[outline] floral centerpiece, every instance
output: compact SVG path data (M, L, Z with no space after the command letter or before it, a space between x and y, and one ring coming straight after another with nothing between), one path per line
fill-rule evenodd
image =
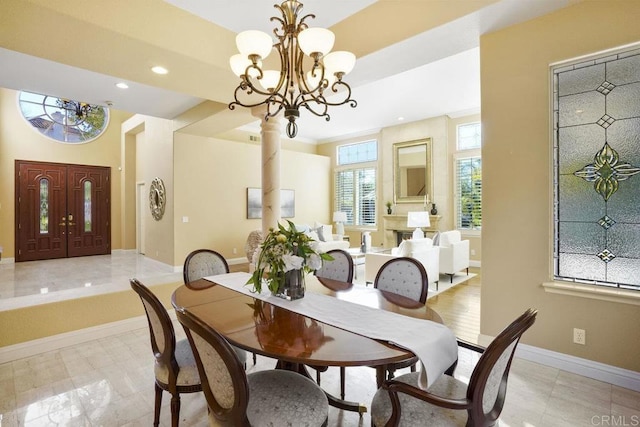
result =
M253 261L255 269L247 283L253 285L254 291L260 293L262 289L263 282L266 282L271 293L290 299L301 298L304 294L304 275L322 267L322 261L334 259L329 255L318 251L316 241L303 231L298 231L292 221L288 221L288 228L278 223L278 229L271 228L263 242L253 256ZM292 287L302 288L300 293L300 289L296 292Z

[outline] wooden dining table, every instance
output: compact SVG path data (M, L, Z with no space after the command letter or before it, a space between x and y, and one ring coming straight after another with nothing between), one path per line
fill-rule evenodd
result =
M182 285L172 293L172 305L177 310L186 310L195 315L226 338L234 346L277 360L279 367L295 370L310 377L305 366L323 367L370 366L376 368L376 384L380 387L385 378L387 365L415 357L411 351L330 325L238 292L206 279L201 279L188 285ZM307 292L319 293L355 303L412 317L442 323L441 317L425 304L391 293L376 289L309 275L306 279ZM327 394L330 404L338 408L362 413L367 411L364 404L346 401Z

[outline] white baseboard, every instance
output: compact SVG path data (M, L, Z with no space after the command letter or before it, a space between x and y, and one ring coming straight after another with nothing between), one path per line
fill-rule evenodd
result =
M15 264L15 258L11 257L7 257L9 258L4 258L0 259L0 264Z
M470 267L475 267L480 268L481 266L481 261L475 260L470 260Z
M148 328L148 322L145 315L128 319L65 333L8 346L0 347L0 364L63 348L130 331L143 328ZM176 318L175 311L170 308L169 315L174 321Z
M605 382L625 388L640 392L640 372L625 369L582 358L536 347L520 343L516 349L516 357L569 372L589 378ZM478 338L481 345L486 346L492 339L490 336L482 335Z

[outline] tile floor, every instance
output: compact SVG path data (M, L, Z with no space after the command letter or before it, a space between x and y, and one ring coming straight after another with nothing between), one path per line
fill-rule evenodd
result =
M151 426L153 418L153 360L150 350L147 328L136 330L6 363L0 365L0 426ZM640 426L640 393L521 359L514 359L505 408L501 417L501 426ZM81 272L76 279L70 279L68 260L44 261L34 271L19 264L12 267L0 265L0 293L14 292L15 297L0 297L0 311L13 301L25 304L55 295L60 298L93 289L128 286L128 277L147 277L157 281L180 280L181 275L158 263L150 262L134 254L113 254L102 271L90 266L91 261L102 263L106 260L75 259L88 263L82 268L73 268ZM347 399L369 404L375 391L375 373L372 368L347 368ZM200 393L182 396L181 426L207 426L205 399ZM370 426L369 414L363 416L330 408L329 426ZM479 355L460 348L460 361L455 376L467 382ZM329 392L338 393L338 368L330 368L322 377L322 385ZM49 294L40 294L38 287L32 287L36 294L24 295L16 290L30 281L48 283ZM169 400L165 392L160 425L170 426ZM259 357L256 366L249 364L248 371L272 368L273 360ZM94 278L90 287L83 286L87 277ZM177 335L184 336L182 327L176 326ZM74 282L77 286L69 290L66 284Z

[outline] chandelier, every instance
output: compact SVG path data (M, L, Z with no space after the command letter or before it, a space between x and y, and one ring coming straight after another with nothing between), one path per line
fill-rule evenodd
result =
M91 112L98 107L97 106L93 106L87 103L66 99L58 99L57 102L59 107L70 112L75 115L76 119L79 120L86 119Z
M278 21L280 28L274 28L273 32L278 41L274 44L269 34L260 31L250 30L239 33L236 38L236 44L240 53L232 56L230 62L232 70L242 80L234 92L234 101L228 105L232 111L236 105L251 108L263 105L267 106L266 120L282 112L287 120L286 132L290 139L297 135L296 119L300 116L300 108L304 107L316 116L324 117L329 121L328 107L342 105L348 103L352 107L356 107L357 103L351 96L351 87L341 79L352 70L355 64L355 56L352 52L342 51L330 52L333 47L335 36L331 31L323 28L311 28L304 22L308 18L316 18L312 13L297 19L304 5L296 0L288 0L273 6L281 12L282 17L272 17L270 21ZM274 47L279 55L280 70L263 69L263 62L269 55ZM328 94L340 98L329 100L324 96Z

